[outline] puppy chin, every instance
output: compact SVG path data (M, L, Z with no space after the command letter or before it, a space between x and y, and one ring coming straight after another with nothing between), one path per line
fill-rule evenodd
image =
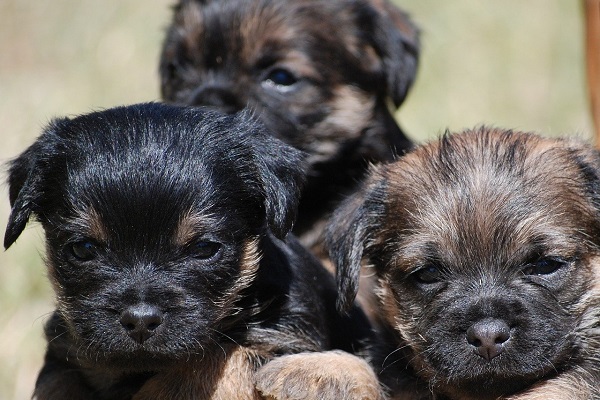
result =
M105 368L115 372L136 373L165 370L177 365L179 361L188 359L189 357L176 358L173 354L169 354L162 349L140 349L132 351L121 351L111 349L110 353L97 351L88 352L84 355L89 359L94 359L94 368ZM153 350L160 350L158 352Z
M574 337L565 333L574 331L576 324L575 318L560 310L546 308L545 304L551 304L542 296L537 295L522 299L513 296L508 288L503 288L506 298L492 301L475 297L470 301L465 299L455 306L429 305L425 307L438 308L435 318L427 321L421 331L427 344L422 352L414 358L420 359L421 369L428 372L432 386L439 388L441 392L451 390L481 398L484 394L493 397L522 390L541 378L551 375L556 365L564 365L575 346ZM461 298L461 293L453 293L456 298ZM471 303L464 313L465 303ZM542 305L532 307L528 302Z
M530 386L543 377L547 377L552 371L553 367L550 362L543 366L538 366L538 361L521 355L511 358L508 354L502 359L495 359L490 362L477 358L478 356L470 354L468 349L463 349L463 354L458 356L453 360L444 360L439 364L435 365L428 383L437 393L445 393L453 398L460 399L470 398L477 399L494 399L521 391ZM533 362L534 366L523 365L523 358L529 359ZM460 366L452 370L451 366Z
M449 381L447 386L440 382L439 386L435 381L431 383L436 385L438 392L446 394L454 399L467 399L494 400L500 398L505 395L518 392L536 381L534 380L528 380L521 377L516 377L512 379L508 378L504 379L494 375L487 377L480 377L476 379L469 379L467 378L456 381Z
M203 332L210 332L206 324L188 322L186 327L172 321L192 319L193 314L173 313L163 320L161 324L150 332L142 333L133 332L123 326L122 317L116 312L81 308L76 312L65 313L57 310L53 319L46 328L46 334L51 345L54 340L69 340L68 358L76 359L83 364L92 363L94 368L101 367L125 371L147 371L164 369L183 360L200 359L206 356L204 349L214 344L210 335Z

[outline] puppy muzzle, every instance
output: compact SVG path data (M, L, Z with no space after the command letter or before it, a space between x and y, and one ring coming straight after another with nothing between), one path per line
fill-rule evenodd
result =
M203 85L192 92L188 103L195 106L204 106L216 108L220 111L230 114L240 111L245 106L240 100L240 96L234 93L233 89L227 86L215 84L216 85Z

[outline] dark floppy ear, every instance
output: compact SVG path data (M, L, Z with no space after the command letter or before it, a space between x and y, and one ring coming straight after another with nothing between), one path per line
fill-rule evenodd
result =
M386 180L372 172L370 177L364 182L358 192L346 199L333 215L326 231L326 242L330 257L336 266L336 277L338 288L338 295L337 306L340 311L346 311L350 309L357 294L362 260L369 243L373 239L372 234L385 214L385 205L384 200L386 184Z
M570 146L571 154L580 170L585 182L585 189L596 213L597 217L596 218L599 225L600 223L600 150L577 142Z
M307 166L304 153L275 138L267 128L254 117L251 111L245 110L238 114L238 120L247 134L251 144L258 175L260 188L262 192L267 222L270 229L277 238L282 239L290 232L296 219L301 192L305 179Z
M42 185L47 167L46 160L54 154L55 132L59 125L69 120L64 119L52 122L34 143L18 157L9 163L9 172L8 181L11 210L4 238L4 246L7 250L17 239L24 229L32 214L36 212L43 194Z
M34 173L37 152L34 145L29 148L16 159L10 163L8 182L9 186L9 196L11 207L11 211L7 225L4 238L4 246L6 250L13 244L23 231L31 215L35 203L39 193L39 175Z
M264 201L267 220L269 227L276 237L283 239L291 230L296 219L302 186L305 179L305 166L303 154L294 148L285 144L268 134L267 139L263 145L256 148L256 152L260 154L258 158L259 171L264 192Z
M381 57L387 84L388 94L397 108L404 100L416 76L420 49L419 32L417 28L405 13L386 0L368 0L377 13L377 20L374 26L373 44Z

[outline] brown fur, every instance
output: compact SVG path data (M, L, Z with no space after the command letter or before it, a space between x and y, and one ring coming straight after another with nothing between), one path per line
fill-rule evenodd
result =
M203 360L194 365L184 365L180 368L172 369L157 375L146 382L142 388L134 395L132 400L165 400L178 399L185 400L200 399L223 400L237 399L242 400L261 400L262 398L256 390L253 383L255 370L264 362L265 353L261 355L259 351L239 346L230 348L224 348L222 352L218 352L209 360Z
M194 212L190 211L181 218L178 226L172 240L173 244L182 246L191 242L195 237L197 231L204 229L212 223L219 219L218 217L208 212Z
M235 308L235 304L242 295L242 292L250 287L254 281L260 264L261 256L259 245L260 241L258 237L249 239L244 245L240 265L240 274L232 286L216 303L224 311L220 318L225 318L236 312Z
M330 213L346 194L353 190L367 168L367 161L387 161L411 147L411 143L398 126L391 113L402 103L416 75L419 49L418 31L406 14L386 0L239 0L221 1L180 0L175 9L173 20L165 40L160 64L162 97L168 102L196 106L210 106L233 112L245 107L252 109L277 137L308 153L310 169L300 205L299 216L294 230L304 244L323 259L328 258L322 247L324 223ZM290 84L279 84L271 77L275 71L286 71L293 80Z
M600 156L592 148L573 140L544 138L536 135L484 127L454 135L446 135L442 139L419 148L391 164L375 167L359 192L353 196L336 212L328 237L333 259L337 262L343 307L356 293L361 261L363 257L377 270L383 326L382 341L389 343L374 364L394 399L493 399L500 397L515 400L551 399L597 399L600 394ZM507 326L508 336L489 349L500 351L484 358L488 348L469 338L467 333L476 325L490 320Z
M311 399L332 400L341 399L364 400L383 400L383 394L380 388L375 374L366 361L348 353L337 351L331 351L320 353L304 353L277 358L260 369L256 375L257 389L268 399L288 400L297 399Z

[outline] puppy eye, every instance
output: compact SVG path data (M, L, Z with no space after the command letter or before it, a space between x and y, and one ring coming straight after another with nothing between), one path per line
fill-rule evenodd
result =
M439 282L442 278L442 274L441 269L434 265L429 265L420 269L413 273L413 275L416 281L423 284L430 284Z
M176 78L179 69L177 65L173 62L168 62L170 63L167 63L164 69L166 75L169 80L172 80Z
M207 260L213 258L219 251L222 247L220 243L200 240L192 244L193 256L198 259Z
M95 258L97 254L97 246L93 243L89 241L79 241L81 242L76 242L70 245L70 252L77 260L82 261L87 261L91 260Z
M291 72L285 69L281 68L276 68L270 72L267 76L265 80L275 85L282 86L290 86L296 83L299 80Z
M174 59L170 60L162 66L161 72L166 80L174 80L179 79L182 73L187 62L180 57Z
M544 257L539 259L536 261L527 265L523 270L524 274L529 275L548 275L553 273L567 264L565 260Z

